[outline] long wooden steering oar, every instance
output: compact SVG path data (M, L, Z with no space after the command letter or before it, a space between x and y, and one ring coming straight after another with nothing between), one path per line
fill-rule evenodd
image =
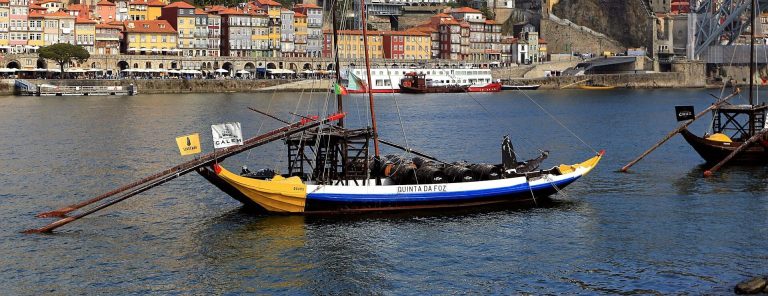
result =
M25 230L24 233L36 233L47 232L81 218L140 193L204 166L208 165L222 159L285 137L344 117L346 113L338 113L319 120L303 120L252 138L244 141L243 145L229 147L216 152L207 154L197 159L183 163L161 172L128 184L83 202L65 207L57 210L41 214L36 216L53 217L52 213L64 218L40 228ZM124 194L115 199L99 205L94 208L70 217L64 215L112 196L117 196L122 193Z
M703 173L704 177L709 177L713 175L713 173L720 169L724 165L739 153L746 149L752 144L763 138L764 136L768 135L768 129L764 129L751 137L725 158L708 170Z
M693 119L689 119L683 123L674 130L668 134L660 141L651 147L639 156L621 168L619 172L626 172L632 166L659 147L674 136L679 133L701 117L713 109L714 109L725 103L730 99L740 93L740 89L737 88L735 92L724 98L714 103L707 108L696 114Z

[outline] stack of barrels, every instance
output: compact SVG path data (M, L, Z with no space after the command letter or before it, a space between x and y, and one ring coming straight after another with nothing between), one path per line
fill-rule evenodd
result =
M446 163L440 163L424 159L417 157L409 159L396 155L387 155L382 158L379 175L383 177L388 177L395 185L424 184L453 183L492 180L503 178L503 170L501 166L483 163L476 164L472 164L464 162ZM372 163L369 167L373 168L375 167Z

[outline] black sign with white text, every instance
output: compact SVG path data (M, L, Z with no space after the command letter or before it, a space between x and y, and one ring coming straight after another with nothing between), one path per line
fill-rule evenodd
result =
M676 115L677 121L680 121L691 120L695 118L694 111L694 107L692 106L675 106Z

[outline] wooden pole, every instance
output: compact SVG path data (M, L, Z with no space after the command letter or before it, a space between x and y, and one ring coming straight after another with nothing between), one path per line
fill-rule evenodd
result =
M289 122L272 115L254 108L250 107L248 107L248 109L266 116L270 118L274 119L280 122L287 124L292 124Z
M337 18L337 7L338 3L334 0L332 3L331 13L332 15L332 24L333 46L335 68L336 84L341 86L341 73L339 57L338 50L338 26L339 26ZM343 104L343 98L341 94L336 94L337 100L337 112L342 113L344 109ZM344 127L344 122L342 118L338 122L338 127Z
M621 168L619 172L626 172L632 166L641 160L675 135L679 133L690 125L696 120L703 116L708 112L720 106L739 93L741 91L737 88L736 91L728 96L712 104L712 105L695 115L694 119L688 120L679 126L674 130L667 135L660 141L654 145L632 161Z
M364 0L360 0L361 4L361 18L363 41L363 45L366 68L367 89L369 100L369 107L370 111L373 135L373 140L375 156L378 160L380 154L376 116L374 106L373 87L370 69L370 63L367 28L367 24L366 20L367 14L367 8Z
M68 213L134 188L140 185L154 184L160 182L160 184L166 182L166 177L172 179L190 172L197 168L210 164L219 159L224 159L228 157L284 137L288 135L314 127L327 122L333 121L345 116L345 113L341 113L332 115L324 119L310 122L303 121L292 124L246 140L242 145L229 147L216 152L207 154L195 159L181 164L123 186L83 202L71 205L49 212L38 214L37 217L65 217Z
M708 170L704 171L704 177L710 177L718 170L729 161L739 153L748 148L752 144L763 138L764 136L768 134L768 129L764 129L751 137L745 142L735 150L729 154L729 155L714 166Z
M379 139L380 142L387 145L395 148L400 149L406 152L412 153L418 156L419 156L435 161L445 164L449 164L445 162L440 160L435 157L416 151L388 141L381 139Z

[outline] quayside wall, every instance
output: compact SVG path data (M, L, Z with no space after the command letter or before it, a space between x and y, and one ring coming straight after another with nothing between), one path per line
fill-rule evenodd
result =
M618 74L603 74L583 76L567 76L536 78L520 79L513 79L509 83L514 84L518 83L529 84L541 84L540 89L548 89L577 88L588 80L594 81L594 83L618 87L635 88L701 88L706 87L705 78L697 79L692 79L684 73L670 72L665 72L661 73Z
M137 85L138 94L202 93L247 92L301 91L300 86L303 90L328 91L328 86L324 84L301 82L294 80L202 80L156 79L154 80L27 80L32 83L39 85L43 84L81 86L127 86L131 84ZM587 80L591 80L595 83L618 87L635 88L702 88L707 86L704 77L697 75L689 75L685 72L665 72L661 73L607 74L580 76L569 76L530 78L519 78L502 81L509 84L540 84L542 89L577 88ZM13 95L14 91L12 78L0 82L0 95Z
M136 86L139 94L156 94L179 93L209 93L232 92L258 92L262 88L286 83L291 81L289 80L272 79L268 80L239 80L235 79L219 80L213 80L195 79L191 80L181 79L140 79L136 80L128 79L106 80L99 79L87 80L89 79L77 80L73 79L57 80L51 80L33 79L28 81L34 84L39 85L44 84L68 86L127 86L131 84ZM13 85L11 81L9 94L13 94Z

